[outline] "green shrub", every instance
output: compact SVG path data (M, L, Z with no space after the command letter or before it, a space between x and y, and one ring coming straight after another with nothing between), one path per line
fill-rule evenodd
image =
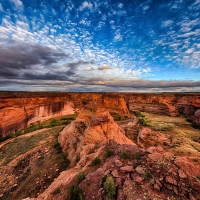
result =
M90 154L94 153L95 150L93 149L89 149L91 150L87 153Z
M101 180L101 186L104 186L102 185L106 182L106 178L108 177L104 176L103 176Z
M146 180L149 180L153 177L150 171L146 171L148 172L145 172L144 177Z
M80 155L77 155L76 158L75 162L76 160L76 163L80 161Z
M148 126L149 124L147 120L143 117L139 117L139 119L138 119L140 124L144 126Z
M129 159L130 157L130 153L124 150L124 151L121 152L120 157L123 159Z
M79 183L83 181L85 177L85 176L84 172L78 172L75 178L75 180Z
M110 176L109 176L105 179L107 180L103 183L103 187L105 191L105 194L109 199L113 199L116 195L116 186L112 177Z
M133 157L134 159L139 160L141 159L141 155L140 152L135 152L134 156Z
M59 194L60 192L60 188L56 188L52 193L53 194Z
M142 117L142 118L146 116L144 115L139 111L134 111L134 115L138 117Z
M107 149L106 147L106 150L104 154L104 157L107 158L113 155L114 154L112 149L108 147Z
M94 166L100 164L101 162L100 158L99 157L95 157L97 158L94 158L91 164Z
M70 185L68 189L68 196L70 200L83 200L82 193L82 189L78 186L74 185Z

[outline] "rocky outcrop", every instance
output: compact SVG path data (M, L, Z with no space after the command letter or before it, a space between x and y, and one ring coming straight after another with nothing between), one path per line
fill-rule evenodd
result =
M103 182L108 179L113 181L114 187L116 187L116 194L114 199L161 199L166 200L172 198L179 200L194 200L199 198L199 193L200 183L199 179L200 175L200 167L198 162L191 163L187 157L176 156L172 153L167 151L164 144L170 144L170 138L163 133L152 131L150 128L142 127L137 139L137 145L128 139L124 134L123 128L116 124L107 110L100 108L94 113L87 110L81 110L77 119L63 129L60 133L58 139L62 147L63 151L67 154L68 158L71 162L71 169L61 173L59 177L52 183L50 187L39 196L36 200L66 199L69 186L73 184L78 185L82 190L83 199L104 199L107 194ZM76 181L76 176L80 170L85 174L85 178L80 182ZM108 148L112 150L111 156L105 156L105 153ZM97 157L101 160L97 165L93 165L93 161ZM127 157L123 156L126 151ZM59 193L53 192L59 190ZM79 159L77 160L77 155Z
M95 150L95 145L103 142L108 140L112 140L119 144L125 144L136 145L125 136L124 130L120 126L115 123L112 117L106 109L97 109L95 113L85 110L80 111L79 115L75 121L74 121L63 129L58 138L60 144L63 149L63 151L68 153L68 158L71 160L72 166L75 162L76 157L73 155L80 155L82 164L86 162L86 155L90 152Z

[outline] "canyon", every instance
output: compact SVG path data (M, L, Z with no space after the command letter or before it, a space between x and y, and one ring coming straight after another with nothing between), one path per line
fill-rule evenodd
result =
M99 200L108 199L126 200L145 199L150 200L154 199L171 200L199 200L200 188L200 130L192 127L192 122L199 125L200 94L131 94L109 93L2 93L0 106L1 132L3 136L24 127L54 119L58 121L69 117L71 121L66 124L55 124L51 127L24 134L15 138L11 138L0 143L0 173L1 177L0 184L0 200L14 200L18 199L29 200L51 200L95 199ZM72 113L77 113L75 118L71 119Z
M145 112L161 114L172 116L184 115L197 124L200 124L200 94L196 93L160 93L156 94L120 93L59 93L37 92L33 93L23 92L15 92L11 93L7 92L0 92L0 135L4 137L13 132L27 127L32 124L41 122L49 119L70 114L77 113L82 109L86 109L91 110L104 107L113 115L118 115L130 117L130 111L138 110Z

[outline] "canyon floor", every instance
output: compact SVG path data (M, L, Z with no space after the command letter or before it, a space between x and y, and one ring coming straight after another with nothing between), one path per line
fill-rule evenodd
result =
M90 155L101 157L101 162L96 165L83 166L83 170L87 178L79 184L83 191L83 197L90 199L101 199L105 194L102 186L98 186L100 190L99 197L95 196L95 184L101 183L103 177L109 174L113 176L118 189L117 195L109 199L121 199L183 199L198 200L200 196L200 177L192 174L192 178L185 180L191 175L185 171L179 181L184 185L180 190L176 178L176 173L172 177L169 172L175 165L164 159L158 160L154 157L161 155L153 154L154 150L164 155L167 151L168 155L173 155L173 160L181 157L187 160L196 171L195 166L200 166L200 130L193 128L191 123L187 121L185 117L170 117L163 115L153 114L142 112L143 118L148 123L147 126L143 126L138 118L132 112L131 119L123 119L115 121L119 126L123 128L126 136L135 144L133 154L129 157L125 158L121 158L119 148L126 149L126 147L117 146L117 144L108 143L104 146L100 144L95 146L86 160L90 159ZM76 172L81 169L81 163L77 169L70 165L71 160L67 158L68 155L64 154L58 142L58 135L64 129L65 125L61 125L39 130L4 141L0 143L0 200L16 200L30 197L33 198L43 199L41 195L54 181L59 176L62 171L68 170L72 177L71 183L77 184L75 177ZM51 195L46 199L69 199L65 185L52 186ZM114 153L109 159L101 156L102 152L108 147L112 149ZM194 193L189 187L192 180L194 184ZM76 156L77 162L82 159ZM106 173L101 172L105 168ZM172 167L169 171L168 165ZM150 153L147 156L146 152ZM127 147L128 152L130 148Z

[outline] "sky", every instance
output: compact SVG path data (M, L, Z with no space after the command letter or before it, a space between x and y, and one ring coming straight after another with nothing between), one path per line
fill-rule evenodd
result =
M21 91L55 91L78 92L200 92L200 0L116 0L98 0L94 1L72 0L0 0L0 90Z

